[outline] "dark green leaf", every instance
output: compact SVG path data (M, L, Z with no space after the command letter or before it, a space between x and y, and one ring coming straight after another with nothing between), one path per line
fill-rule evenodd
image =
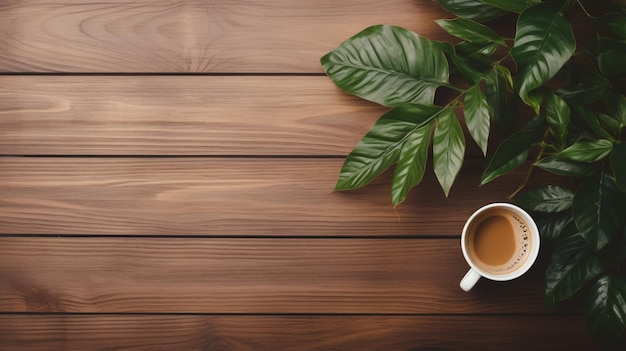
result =
M496 66L496 68L490 71L485 77L485 92L487 102L489 106L490 112L494 122L503 132L508 132L511 128L514 115L508 101L508 93L512 88L512 84L509 84L512 80L510 71L505 66Z
M609 13L600 17L596 19L597 22L607 27L617 38L622 40L626 40L626 15L619 13L615 12L613 13Z
M485 4L478 0L437 0L440 6L445 10L452 13L457 16L481 22L496 18L506 13L506 11L497 8L490 5Z
M561 11L562 3L546 2L527 9L522 12L518 20L514 45L511 53L518 67L518 72L516 82L516 88L522 100L534 109L539 114L540 105L535 97L531 96L531 91L541 86L554 76L571 57L575 49L575 41L571 27Z
M446 19L436 20L436 23L447 32L452 35L475 44L479 44L496 43L502 45L506 45L503 39L498 34L488 27L471 20L463 18L458 18L450 20Z
M609 90L604 98L604 104L610 116L621 122L622 125L626 125L626 97L614 90Z
M603 128L598 119L597 113L583 106L577 105L572 105L571 107L575 117L579 120L583 121L589 131L592 131L597 138L606 139L610 140L614 138Z
M559 89L557 93L560 97L569 103L588 104L596 101L602 98L608 86L608 81L594 70L586 65L580 64L576 64L573 69L571 78L568 85L564 88Z
M567 129L571 114L569 106L561 98L551 92L546 99L546 120L553 136L562 143L565 139L567 133Z
M546 271L545 302L550 305L568 298L572 296L586 284L604 272L615 267L626 258L626 247L623 236L619 236L611 243L598 252L589 249L588 242L578 233L559 240L553 252Z
M617 187L612 176L602 172L585 180L578 189L574 198L572 209L575 222L578 229L582 235L588 242L591 247L598 250L605 246L618 232L624 222L621 209L624 204L624 197Z
M550 213L533 213L533 218L535 221L539 231L542 245L545 244L554 244L562 237L575 234L577 230L573 222L571 211L562 211L564 212Z
M593 164L573 161L559 156L550 156L542 159L534 165L539 168L555 174L567 176L580 177L586 177L591 175L598 170L598 166Z
M394 207L404 201L410 189L419 183L422 179L426 167L428 150L430 143L430 138L434 121L423 126L408 134L401 151L398 162L395 169L392 184L392 202Z
M531 6L535 5L541 1L539 0L481 0L481 2L488 4L501 9L513 12L519 13Z
M449 59L453 65L463 76L470 84L476 84L481 80L485 73L489 68L481 66L480 63L475 60L469 59L461 56L457 54L456 49L451 43L440 43L440 47L446 54Z
M613 145L611 141L603 139L597 139L599 140L577 142L567 148L558 154L560 156L574 161L592 163L604 159L611 152Z
M621 143L615 144L611 153L610 160L611 167L615 178L616 184L621 191L626 192L626 143Z
M326 73L337 86L350 93L371 101L388 106L395 106L405 103L433 104L436 88L448 83L448 66L445 56L437 44L403 28L385 25L381 25L368 28L344 42L334 50L322 57L321 62Z
M523 164L527 159L529 150L532 144L540 141L545 126L541 119L536 119L530 122L528 126L514 133L500 144L496 150L489 164L481 177L481 186L500 176L509 172Z
M441 186L446 196L448 196L450 190L461 168L463 162L465 151L465 141L462 129L456 117L454 110L456 105L452 105L443 111L438 118L438 123L435 129L433 141L433 153L434 171Z
M490 121L489 108L485 96L480 87L480 84L475 84L467 90L464 100L464 117L470 134L482 150L484 156L487 152L487 147L490 129Z
M399 160L402 149L407 138L419 129L433 121L441 110L441 108L433 105L423 105L407 104L395 108L383 115L357 145L353 151L349 154L344 163L335 189L342 190L354 189L364 186Z
M492 55L498 48L499 44L495 43L478 44L474 44L467 41L462 41L455 46L460 56L466 57L472 60L481 62L481 64L489 65L490 63L488 57Z
M615 40L605 38L601 38L598 43L598 48L597 61L599 70L605 77L614 77L626 74L626 44Z
M587 330L597 340L604 343L611 343L616 342L620 339L626 328L626 280L622 277L615 275L608 275L601 278L591 287L587 302L585 317Z
M572 205L574 195L572 191L560 186L550 185L542 188L526 192L519 196L516 202L521 207L531 212L560 212L570 208Z

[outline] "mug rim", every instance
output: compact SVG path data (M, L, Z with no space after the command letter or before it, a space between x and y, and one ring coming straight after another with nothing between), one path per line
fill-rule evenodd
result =
M463 228L461 238L461 246L463 255L468 265L481 276L488 279L496 281L507 281L517 278L527 272L535 262L539 252L540 242L540 238L538 228L535 222L530 215L523 209L511 203L499 202L484 205L475 211L466 221ZM530 230L533 241L537 243L532 245L528 258L520 268L506 274L497 275L487 272L475 265L473 261L469 256L467 252L466 241L465 239L469 225L477 216L484 212L494 208L504 208L513 211L524 219Z

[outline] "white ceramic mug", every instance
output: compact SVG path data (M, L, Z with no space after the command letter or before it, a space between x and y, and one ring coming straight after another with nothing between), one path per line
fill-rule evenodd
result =
M478 281L482 277L497 281L505 281L514 279L524 274L533 264L538 256L540 243L539 232L535 223L529 214L517 206L507 203L493 203L482 207L473 213L464 225L461 238L461 246L463 254L470 268L459 284L464 291L469 291ZM501 236L493 235L497 232L507 233ZM511 232L507 231L510 225Z

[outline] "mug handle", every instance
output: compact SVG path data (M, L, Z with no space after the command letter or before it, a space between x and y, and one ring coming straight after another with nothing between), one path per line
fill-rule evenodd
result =
M472 289L475 284L477 283L481 276L475 269L471 268L470 268L460 282L460 288L467 292Z

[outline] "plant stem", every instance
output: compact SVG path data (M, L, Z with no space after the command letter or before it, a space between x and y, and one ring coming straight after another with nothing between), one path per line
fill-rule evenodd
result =
M547 129L542 139L541 144L540 142L541 147L534 161L530 166L529 170L527 171L526 176L522 184L512 193L507 197L510 200L519 194L527 185L536 167L533 165L540 160L543 156L544 151L548 145L544 140L548 137L550 133L550 129Z

